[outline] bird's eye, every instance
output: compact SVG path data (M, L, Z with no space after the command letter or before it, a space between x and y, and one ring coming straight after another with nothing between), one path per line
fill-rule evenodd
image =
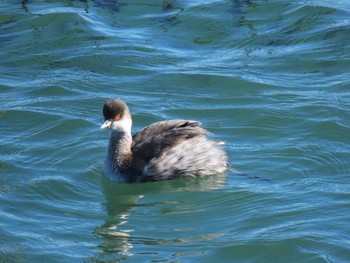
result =
M120 115L116 115L114 118L115 121L119 121L121 118L121 116Z

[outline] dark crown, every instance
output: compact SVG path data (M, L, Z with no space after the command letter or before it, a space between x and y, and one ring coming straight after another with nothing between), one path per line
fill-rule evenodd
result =
M122 100L118 99L110 99L105 102L103 109L103 115L105 120L115 119L115 116L120 115L121 119L126 113L127 115L129 112L128 106Z

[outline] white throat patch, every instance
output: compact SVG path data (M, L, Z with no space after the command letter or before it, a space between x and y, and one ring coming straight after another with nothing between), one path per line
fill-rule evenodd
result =
M129 118L125 117L118 121L113 121L111 124L110 128L115 131L125 132L127 133L131 133L131 130L132 122L131 118Z

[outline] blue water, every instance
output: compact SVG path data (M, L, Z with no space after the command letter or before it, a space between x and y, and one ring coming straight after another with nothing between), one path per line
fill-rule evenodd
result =
M350 1L170 1L135 1L69 0L53 1L0 1L0 262L350 262L350 182ZM125 100L133 113L133 132L155 121L180 118L201 121L204 127L213 133L212 138L225 141L231 165L238 171L199 180L179 180L140 184L120 184L109 181L102 175L102 165L108 141L108 132L99 130L102 120L102 106L106 99L116 97Z

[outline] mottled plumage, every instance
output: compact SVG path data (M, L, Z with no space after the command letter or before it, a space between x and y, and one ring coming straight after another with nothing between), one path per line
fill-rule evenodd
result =
M164 180L180 177L197 177L211 175L224 172L227 168L227 158L226 154L217 142L207 139L206 135L210 133L201 127L201 123L189 120L175 120L156 122L142 129L133 136L131 136L131 117L130 112L126 104L122 100L115 99L106 101L103 110L103 114L106 122L100 128L111 128L111 133L106 157L104 165L104 171L107 177L113 180L123 182L138 182Z

